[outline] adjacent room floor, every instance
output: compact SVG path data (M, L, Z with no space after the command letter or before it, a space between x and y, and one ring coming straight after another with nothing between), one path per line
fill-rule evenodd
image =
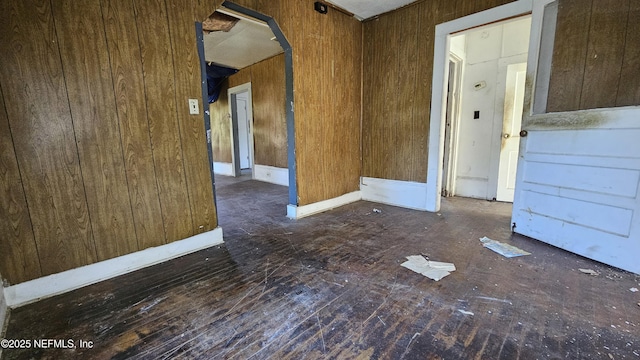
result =
M239 179L216 177L217 199L225 244L27 306L12 311L6 339L73 339L93 342L93 348L3 350L3 359L130 359L231 359L320 359L640 359L640 294L639 276L606 266L510 232L510 204L457 198L445 199L439 215L362 201L298 221L286 219L287 188L254 181L245 176ZM433 260L455 263L457 271L437 282L400 266L406 256L423 254ZM483 247L478 239L484 236L512 244L533 254L529 256L508 259ZM595 270L599 275L587 275L577 269Z

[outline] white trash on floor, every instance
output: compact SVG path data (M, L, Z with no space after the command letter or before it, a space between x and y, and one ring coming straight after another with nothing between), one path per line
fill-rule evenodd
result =
M484 247L488 248L497 253L505 257L509 258L527 255L531 255L531 253L525 251L514 246L497 241L489 238L485 236L486 237L480 238L480 240Z
M456 270L455 265L451 263L432 261L426 259L420 255L415 255L411 256L407 256L408 261L401 264L401 266L423 275L433 280L438 281L447 276L452 272Z

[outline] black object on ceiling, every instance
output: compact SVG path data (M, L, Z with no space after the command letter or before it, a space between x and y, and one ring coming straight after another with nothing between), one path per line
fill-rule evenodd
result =
M225 79L239 71L236 69L220 66L210 63L208 63L206 67L207 78L208 96L208 103L214 103L219 97L220 93L222 89L222 85Z

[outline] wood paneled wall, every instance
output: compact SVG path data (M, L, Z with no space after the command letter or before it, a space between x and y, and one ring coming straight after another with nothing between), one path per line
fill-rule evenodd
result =
M360 163L361 77L362 24L355 19L332 9L325 16L314 11L313 0L236 0L238 4L274 18L287 38L293 49L293 70L294 74L296 151L298 204L304 205L336 197L359 189Z
M640 0L559 0L558 16L552 63L552 70L547 107L548 112L582 110L586 109L621 106L640 105Z
M0 2L0 92L0 180L0 271L7 283L14 284L181 239L216 228L217 224L202 115L188 115L187 98L202 98L194 22L214 10L196 0L101 0L26 0Z
M214 155L214 161L231 163L232 159L230 135L229 100L227 94L229 88L251 82L252 84L254 146L255 164L284 168L287 168L287 130L285 112L285 72L284 55L281 54L241 70L232 76L225 82L219 99L214 103L210 105L212 116L212 144Z
M362 132L363 164L362 176L420 182L426 182L427 166L427 148L429 125L435 25L507 3L512 0L427 0L384 15L364 23L363 127Z
M219 97L216 102L209 104L211 124L211 143L214 162L231 163L232 159L231 130L231 121L229 111L229 102L227 90L229 87L229 79L226 79L223 83Z
M254 119L253 128L255 143L254 152L256 164L264 165L282 168L287 168L287 128L285 110L285 62L284 55L282 54L256 64L251 67L251 74L253 109L253 115Z

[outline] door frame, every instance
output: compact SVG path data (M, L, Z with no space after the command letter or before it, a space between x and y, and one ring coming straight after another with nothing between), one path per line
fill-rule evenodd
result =
M237 105L236 96L247 91L247 117L249 120L249 126L248 130L249 134L249 150L250 164L253 178L255 163L254 150L255 142L253 130L253 116L252 93L251 81L228 89L229 108L230 120L230 138L232 153L232 166L233 176L237 177L241 175L241 168L239 158L239 139L238 128Z
M450 38L457 33L468 29L532 13L533 0L521 0L477 13L445 23L437 25L435 30L436 34L435 39L433 72L430 122L428 146L428 156L426 210L433 212L439 211L441 206L441 195L440 191L442 187L444 151L444 135L446 116L446 100L449 69L449 58Z
M448 81L451 88L451 97L447 102L445 117L448 112L450 124L447 139L445 126L445 143L443 151L443 181L442 192L446 192L446 195L441 195L446 197L455 195L456 185L458 141L459 131L460 108L462 98L461 89L463 74L463 59L453 53L449 53L449 64L454 64L452 69L450 65L449 77Z
M253 18L266 22L274 34L276 40L284 50L285 64L285 114L287 126L287 138L288 172L289 178L288 195L289 205L294 206L298 206L298 200L296 163L295 120L294 107L295 103L294 98L293 61L293 50L291 45L277 23L273 18L229 1L225 1L219 6Z

